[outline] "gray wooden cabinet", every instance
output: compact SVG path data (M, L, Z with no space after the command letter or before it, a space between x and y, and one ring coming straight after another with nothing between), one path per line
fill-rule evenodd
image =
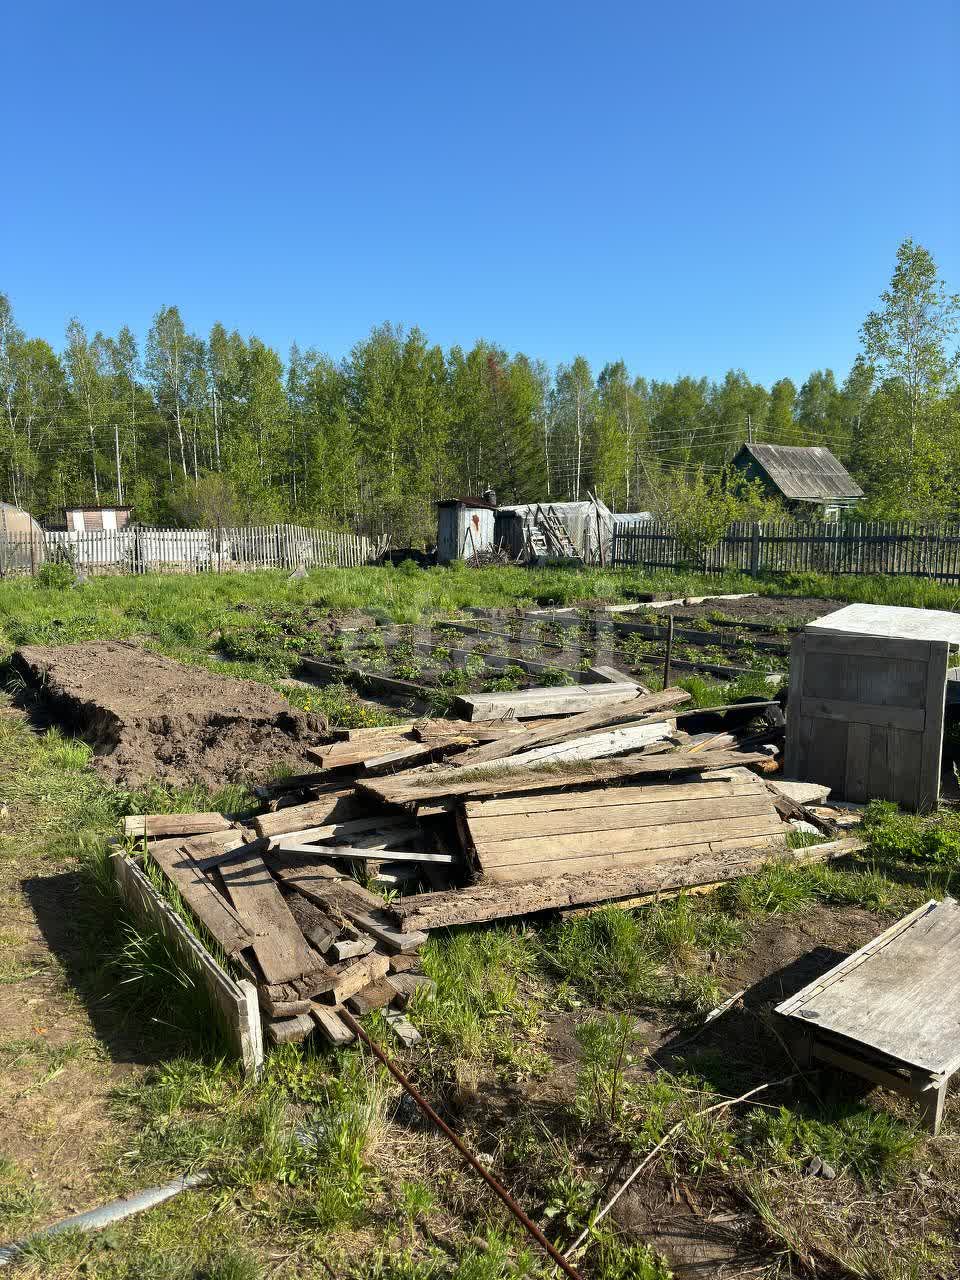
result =
M794 641L791 656L785 767L787 776L830 786L835 796L855 803L884 798L911 809L927 811L939 801L946 683L951 654L960 644L960 614L887 606L851 605L812 623Z

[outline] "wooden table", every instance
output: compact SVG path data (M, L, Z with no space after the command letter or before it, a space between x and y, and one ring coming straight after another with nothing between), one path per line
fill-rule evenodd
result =
M936 1135L941 1121L948 1082L960 1065L960 984L956 981L960 959L960 905L949 897L940 902L933 900L913 912L776 1008L801 1066L817 1063L838 1067L920 1101L930 1130Z

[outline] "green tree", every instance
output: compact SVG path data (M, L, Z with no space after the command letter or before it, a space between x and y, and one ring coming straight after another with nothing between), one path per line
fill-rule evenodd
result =
M153 386L157 404L168 423L168 458L171 486L173 482L173 466L169 435L169 424L175 427L180 465L184 479L188 476L187 456L183 425L184 402L188 373L188 336L178 308L174 306L163 306L156 314L147 338L146 353L146 372Z
M881 308L868 314L861 331L865 355L882 383L896 383L903 389L904 397L895 397L904 407L898 424L908 439L907 494L915 496L918 439L925 426L930 427L930 411L935 400L956 377L960 353L950 347L960 325L960 295L949 293L930 252L908 238L898 248L895 269L889 286L881 296Z
M108 397L108 389L102 366L102 346L97 342L88 341L85 328L75 316L67 325L66 364L70 380L70 386L76 410L88 436L93 500L99 506L101 499L97 441L96 437L97 429L102 425Z

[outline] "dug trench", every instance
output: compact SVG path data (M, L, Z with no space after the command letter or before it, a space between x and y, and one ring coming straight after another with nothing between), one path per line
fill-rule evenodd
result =
M308 749L321 744L328 728L323 717L298 710L270 688L256 682L225 677L166 658L133 643L105 641L54 647L23 647L15 652L9 664L20 682L20 700L36 713L85 741L94 750L93 765L101 775L116 785L132 788L152 780L179 787L202 783L217 788L230 781L267 776L282 765L296 772L310 766Z

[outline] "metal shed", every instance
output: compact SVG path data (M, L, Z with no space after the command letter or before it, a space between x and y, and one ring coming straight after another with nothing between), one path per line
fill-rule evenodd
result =
M786 776L828 785L838 797L855 803L884 798L921 812L936 807L939 800L947 683L953 657L960 649L960 615L951 612L856 603L810 623L794 641L791 654L785 765Z
M490 549L494 544L494 526L496 506L483 498L459 497L441 501L436 504L438 512L437 556L439 564L447 564L453 561L470 559L475 553Z

